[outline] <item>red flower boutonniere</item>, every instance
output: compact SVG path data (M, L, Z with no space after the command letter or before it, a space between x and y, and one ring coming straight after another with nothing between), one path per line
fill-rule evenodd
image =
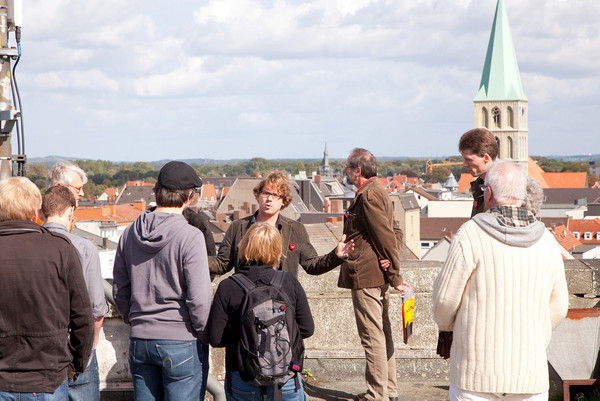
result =
M290 244L289 247L290 250L294 250L296 248L296 244Z

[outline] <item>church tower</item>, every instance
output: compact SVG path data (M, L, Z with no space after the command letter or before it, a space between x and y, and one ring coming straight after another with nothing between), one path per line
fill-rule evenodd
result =
M329 163L327 147L327 144L325 144L324 156L322 160L321 164L319 168L319 174L324 177L332 177L333 175L333 170Z
M474 126L487 128L495 137L499 145L499 159L516 161L527 169L528 157L528 102L522 87L518 65L507 15L504 0L498 0L479 90L474 100Z

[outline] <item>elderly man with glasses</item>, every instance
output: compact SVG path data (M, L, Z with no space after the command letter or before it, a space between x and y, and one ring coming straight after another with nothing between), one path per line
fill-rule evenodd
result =
M265 222L277 228L282 236L283 250L279 269L289 272L297 276L299 264L308 274L317 275L325 273L340 265L354 248L353 241L346 243L343 235L337 246L329 253L319 257L310 242L305 227L300 223L280 215L280 211L291 203L292 199L289 182L286 176L279 172L271 172L253 190L258 203L258 211L252 215L245 218L234 221L227 231L216 257L209 257L209 265L211 273L221 275L237 267L238 257L238 246L243 236L254 223Z
M48 192L45 200L54 199L42 208L43 214L49 213L45 216L41 216L44 223L44 227L53 232L57 232L66 236L73 244L79 255L91 303L94 321L94 348L91 359L84 373L75 380L69 380L69 400L74 401L84 400L89 401L100 400L100 385L98 364L95 347L98 344L104 317L108 310L103 288L99 255L95 245L81 237L70 233L71 228L74 223L72 210L67 218L66 206L61 210L52 210L59 202L66 203L65 196L69 194L52 191ZM62 186L67 187L74 196L75 208L84 194L83 187L88 181L86 173L78 166L68 161L60 160L53 165L47 173L46 186L47 191L53 187Z
M46 184L46 189L47 189L53 186L65 186L69 188L75 197L77 201L83 197L84 195L83 187L88 181L86 173L78 166L68 161L60 160L51 167L47 173Z

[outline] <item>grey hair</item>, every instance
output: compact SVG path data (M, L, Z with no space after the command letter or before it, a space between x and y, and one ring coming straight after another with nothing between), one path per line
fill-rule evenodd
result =
M523 168L517 164L513 162L501 160L491 164L485 176L485 184L491 187L493 197L498 204L511 204L521 206L525 200L526 194L527 177Z
M531 177L527 177L526 194L525 199L522 206L526 208L530 211L535 215L538 213L543 203L544 198L544 194L543 190L537 181Z
M83 184L85 185L88 181L86 173L82 169L76 165L70 162L63 160L59 160L48 170L46 180L46 189L47 189L58 184L69 186L72 182L72 176L69 174L70 172L78 174L81 178Z
M354 168L361 167L361 175L365 178L369 178L377 176L377 164L375 156L367 150L362 148L354 148L350 154L348 159L348 163L349 167Z

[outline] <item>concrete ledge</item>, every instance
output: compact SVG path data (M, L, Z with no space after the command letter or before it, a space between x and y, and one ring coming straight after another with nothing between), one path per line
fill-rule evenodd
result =
M313 375L329 380L364 380L364 354L357 333L350 291L336 287L339 272L337 268L321 276L310 276L300 269L299 279L306 291L315 322L316 333L305 342L306 348L305 367L311 369ZM432 300L431 296L432 284L444 263L436 261L402 261L402 275L415 289L415 307L413 336L408 345L404 344L402 336L401 296L392 289L390 293L390 318L396 351L398 379L405 381L447 380L448 363L435 354L438 330L431 313ZM131 382L128 363L129 327L113 314L105 320L98 349L101 389L112 390L127 389ZM600 261L570 260L565 262L565 269L570 295L570 308L586 308L595 307L599 300L595 295L600 293ZM224 349L211 349L210 354L211 373L219 379L224 378ZM224 277L218 277L213 284L214 289Z
M595 296L594 271L587 265L579 260L565 260L565 272L568 288L570 294L587 294Z

